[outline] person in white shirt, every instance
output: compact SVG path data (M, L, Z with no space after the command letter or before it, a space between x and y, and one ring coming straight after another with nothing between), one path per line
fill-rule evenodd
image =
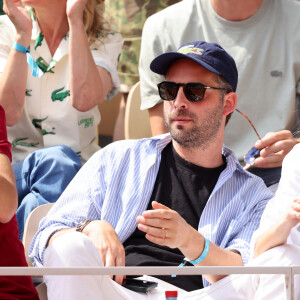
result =
M120 35L111 31L104 26L104 2L100 0L95 1L91 0L56 0L52 1L26 0L20 1L4 0L5 15L0 17L0 103L7 113L8 138L12 145L13 163L20 163L14 169L18 186L20 208L17 213L21 238L25 221L29 212L39 204L55 201L81 166L80 159L83 163L100 148L94 142L100 117L98 106L105 98L110 98L116 93L119 82L116 67L118 58L122 45L122 39ZM62 169L65 176L61 176Z

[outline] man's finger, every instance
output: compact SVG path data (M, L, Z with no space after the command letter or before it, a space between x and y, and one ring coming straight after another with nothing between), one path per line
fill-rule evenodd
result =
M154 227L160 228L164 227L168 227L170 223L169 220L161 218L156 218L146 217L146 218L143 216L138 216L137 218L137 222L143 225L148 225Z
M281 154L273 154L273 155L266 157L260 157L255 160L255 166L261 168L265 168L278 167L282 165L282 162L283 158Z
M110 253L107 253L106 256L106 264L103 266L110 267L115 267L116 265L115 261L115 257ZM110 278L113 279L113 275L109 275Z
M168 229L166 228L161 227L159 228L149 226L140 224L138 224L138 229L146 233L156 237L163 238L167 238Z
M120 267L124 267L125 265L125 253L123 250L122 253L118 253L120 254L116 256L115 262L116 266ZM115 277L115 281L121 285L122 285L124 280L126 276L122 275L116 275Z
M283 130L273 133L275 132L270 132L265 135L261 140L259 140L255 143L255 147L259 149L261 149L271 145L275 143L276 142L289 139L292 139L292 133L288 130Z
M282 151L282 153L283 157L292 150L296 143L295 142L293 139L288 139L286 140L282 140L275 143L261 150L260 155L260 156L265 157L266 157L275 153L278 153Z
M170 208L156 201L152 201L152 205L153 209L163 209L170 210Z

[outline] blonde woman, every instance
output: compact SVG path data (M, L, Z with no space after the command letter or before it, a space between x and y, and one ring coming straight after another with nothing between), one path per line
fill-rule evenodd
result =
M20 162L14 166L19 195L19 205L27 196L29 204L23 203L24 208L19 208L17 215L19 224L25 222L26 216L36 205L56 201L61 193L80 167L80 159L84 162L100 148L93 142L96 136L96 129L100 120L98 105L105 99L110 99L119 85L119 81L116 69L117 61L122 45L122 37L105 28L103 16L104 0L4 0L4 10L7 16L0 16L0 103L6 110L9 140L12 144L13 163ZM58 145L65 145L60 147L43 148ZM41 177L44 181L39 185ZM19 227L21 236L23 230ZM23 210L19 218L20 209Z

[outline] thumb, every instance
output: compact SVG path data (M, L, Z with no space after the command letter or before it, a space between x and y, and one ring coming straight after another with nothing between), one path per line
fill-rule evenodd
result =
M153 209L164 209L169 210L171 209L166 206L162 204L157 202L158 201L152 201L152 205Z

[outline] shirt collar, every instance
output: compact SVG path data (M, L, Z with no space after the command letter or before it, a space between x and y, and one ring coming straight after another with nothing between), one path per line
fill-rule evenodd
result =
M37 49L38 54L43 54L43 59L49 63L47 64L51 64L51 67L54 67L57 61L58 61L63 57L69 53L69 33L66 34L66 35L61 41L53 57L51 57L51 56L48 46L41 52L38 46ZM31 39L35 43L40 37L41 30L40 28L33 8L27 8L27 9L32 20L32 26L33 24Z

